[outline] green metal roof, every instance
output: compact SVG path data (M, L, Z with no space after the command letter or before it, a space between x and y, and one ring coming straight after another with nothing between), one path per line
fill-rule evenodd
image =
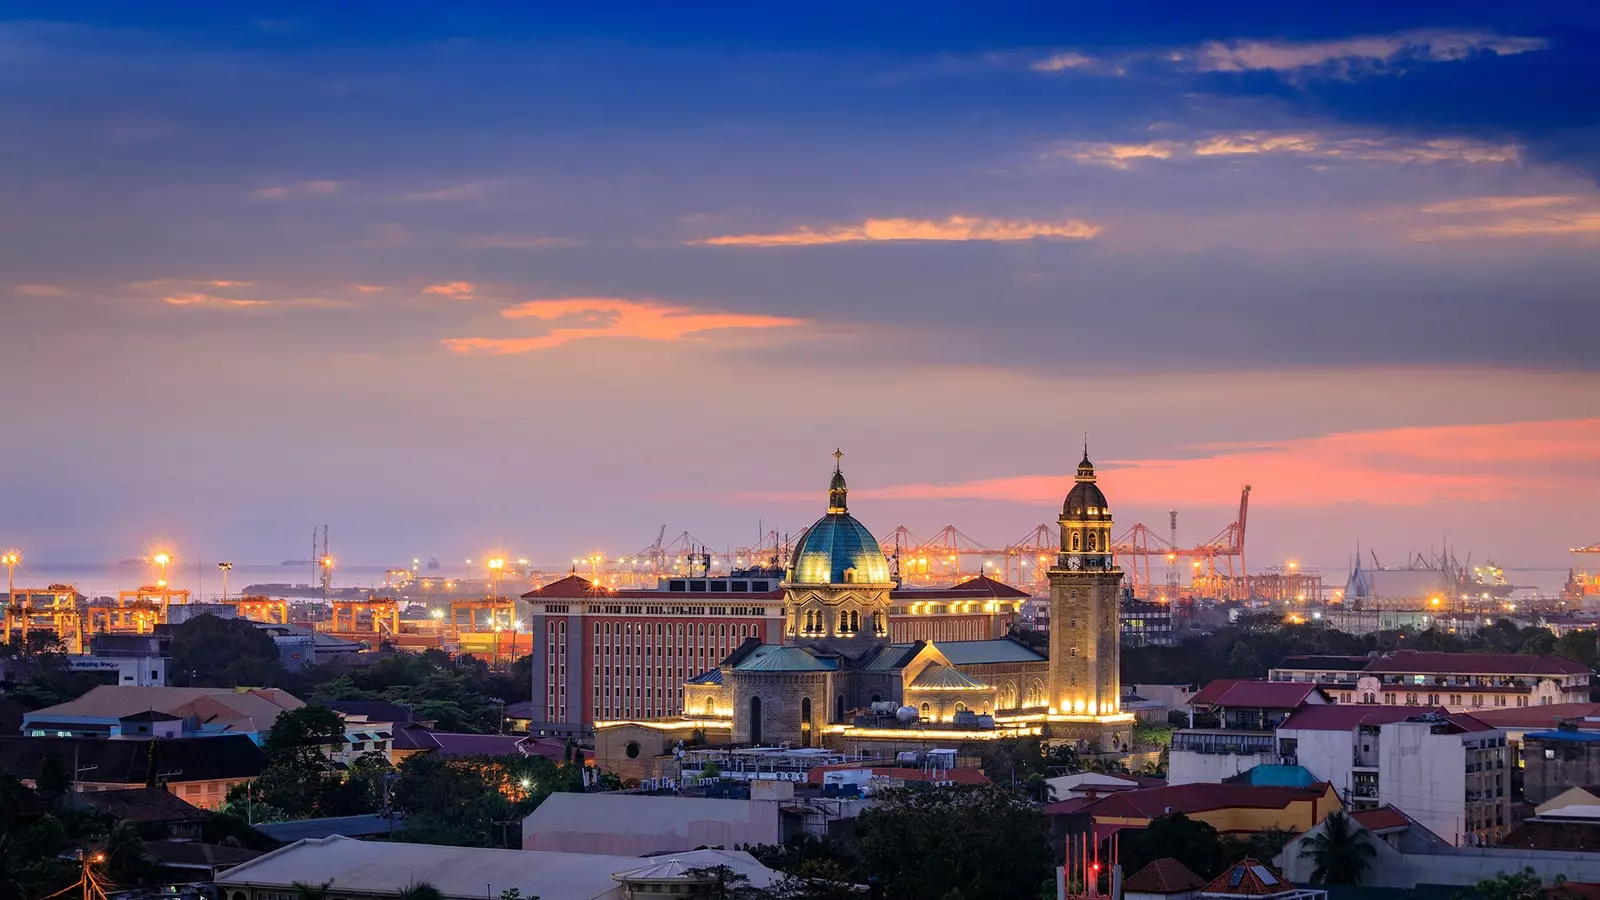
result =
M1043 662L1048 658L1032 650L1020 643L1007 639L998 640L933 642L934 647L956 666L992 663ZM910 648L909 644L893 646L900 648Z
M803 649L778 645L762 645L733 667L739 672L791 672L832 671L838 668L837 660L817 658Z

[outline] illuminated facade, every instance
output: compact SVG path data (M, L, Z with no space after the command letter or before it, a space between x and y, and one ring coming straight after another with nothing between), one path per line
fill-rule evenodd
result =
M843 747L852 752L937 740L975 740L1032 735L1072 741L1085 750L1120 750L1128 746L1133 718L1119 709L1119 573L1109 557L1111 518L1087 458L1061 515L1061 550L1051 574L1053 614L1063 627L1054 630L1049 658L995 630L996 619L966 640L896 640L899 622L909 630L948 614L994 617L1015 614L1026 596L987 579L976 579L945 592L897 591L878 541L848 511L846 482L836 463L826 513L799 539L778 586L782 612L778 640L752 633L715 664L680 682L675 721L645 717L599 720L596 730L680 728L685 720L737 743ZM622 743L608 734L597 736L597 747Z

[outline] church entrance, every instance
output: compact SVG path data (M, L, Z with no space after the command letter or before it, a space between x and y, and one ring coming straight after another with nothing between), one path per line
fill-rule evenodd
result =
M802 698L800 709L801 716L801 746L808 748L812 746L812 705L810 697Z
M753 744L759 745L762 741L762 704L759 696L753 696L750 701L750 739Z

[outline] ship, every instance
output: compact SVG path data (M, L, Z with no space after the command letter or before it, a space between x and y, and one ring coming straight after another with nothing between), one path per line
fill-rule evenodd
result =
M426 566L428 570L432 570L435 571L440 569L441 565L437 557L438 556L431 556Z

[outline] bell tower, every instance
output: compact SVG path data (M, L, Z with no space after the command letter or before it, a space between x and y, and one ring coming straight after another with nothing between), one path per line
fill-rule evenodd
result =
M1048 700L1051 714L1092 719L1120 715L1120 585L1123 573L1116 567L1111 550L1112 515L1085 447L1084 456L1077 468L1075 482L1065 501L1060 519L1060 550L1054 566L1048 571L1051 613Z

